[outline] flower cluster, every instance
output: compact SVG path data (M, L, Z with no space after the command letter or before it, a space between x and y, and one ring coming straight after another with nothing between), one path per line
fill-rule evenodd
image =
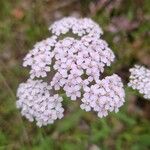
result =
M58 21L57 21L50 26L49 29L54 34L58 36L62 34L65 34L70 31L74 34L78 35L80 37L84 35L87 35L91 37L99 38L103 33L102 29L99 27L100 26L91 20L92 19L87 18L79 19L72 17L66 17L62 19Z
M98 112L98 116L101 117L107 116L109 111L111 112L113 111L118 112L120 106L121 107L123 105L124 101L125 94L123 89L123 85L119 76L115 74L114 75L105 77L103 80L99 80L97 83L90 86L88 86L84 87L84 92L85 92L82 99L81 98L82 104L80 105L81 109L88 111L89 111L92 109L97 112Z
M72 100L75 100L76 98L81 96L81 92L80 91L83 86L90 83L90 82L99 80L101 74L104 70L104 66L109 66L114 59L114 55L110 48L108 48L108 46L106 42L100 39L97 39L85 36L85 37L81 38L81 40L76 40L73 38L66 38L62 40L61 40L56 44L54 50L55 56L56 62L55 60L54 69L58 71L57 72L54 77L51 83L52 86L54 86L55 90L60 89L60 87L64 87L64 91L66 91L67 96L71 97ZM88 77L85 81L85 76L89 76Z
M62 99L57 95L51 95L59 90L64 91L67 96L72 100L80 99L82 101L81 108L89 111L92 109L97 112L99 117L107 116L108 111L118 111L119 107L123 105L125 95L124 94L123 85L119 76L115 75L110 76L100 80L101 76L106 66L110 66L114 60L115 56L112 50L108 46L107 42L101 39L100 37L103 33L100 27L94 22L90 19L86 18L82 19L77 19L72 17L68 17L61 20L57 21L53 24L49 28L53 35L45 40L37 43L32 50L28 53L24 59L23 66L25 67L30 66L30 78L27 83L23 83L19 86L17 95L19 99L17 102L17 106L22 109L22 114L31 121L36 120L39 126L46 125L54 122L58 118L63 118L63 109L61 103ZM75 39L75 36L70 37L60 38L60 35L68 33L69 32L79 37Z
M42 41L37 43L38 44L35 44L34 48L28 53L24 59L23 65L24 67L31 66L30 75L30 76L32 79L36 77L45 77L47 76L47 72L51 71L50 70L50 66L52 62L52 59L54 55L54 52L52 50L55 45L56 41L56 37L54 36L51 37L46 39Z
M37 122L37 125L41 127L43 125L51 124L57 119L61 119L63 116L64 109L62 107L62 97L59 97L58 93L52 96L50 93L51 86L50 86L45 82L44 82L41 80L31 80L29 79L26 83L22 83L20 84L17 92L17 96L19 99L17 102L17 107L22 109L21 111L22 115L26 117L30 122L34 121L34 118Z
M134 67L130 69L130 74L131 72L130 79L130 83L129 81L128 86L132 87L132 88L137 90L142 94L143 94L145 99L150 99L150 70L142 66L136 65Z

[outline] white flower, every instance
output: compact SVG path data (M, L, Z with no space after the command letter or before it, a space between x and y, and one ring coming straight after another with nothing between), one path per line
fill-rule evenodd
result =
M45 82L42 82L42 80L33 80L29 79L26 83L21 83L19 86L17 93L18 100L17 101L17 107L21 109L21 111L22 115L26 117L29 121L34 121L34 118L36 121L38 126L42 127L41 126L53 123L56 119L61 119L63 116L64 109L62 107L62 103L61 105L62 99L62 98L58 96L58 94L51 96L50 91L48 91L52 88Z
M25 67L30 66L30 79L25 83L20 84L17 94L18 100L17 105L21 110L22 115L29 119L31 121L36 120L38 126L41 126L53 123L57 119L62 119L64 110L61 103L62 98L57 95L52 95L52 90L54 94L58 91L60 92L64 91L67 96L73 101L79 99L83 103L79 106L84 110L89 111L93 110L97 112L99 117L107 116L109 111L118 111L119 107L123 105L125 96L124 94L123 85L120 79L116 74L101 80L101 75L104 71L105 67L110 66L114 60L115 56L112 50L108 46L107 42L101 39L100 38L103 33L100 27L95 22L88 18L78 19L72 17L68 17L55 22L49 28L52 33L51 37L47 39L37 43L32 50L28 53L24 59L23 66ZM66 37L63 34L69 33L73 37ZM46 80L48 82L42 82Z
M135 89L139 91L139 93L143 94L145 99L150 99L150 70L146 68L143 66L135 65L134 67L130 69L130 74L131 72L130 79L130 83L129 81L128 86L133 87L131 88Z
M52 86L56 89L54 90L59 90L62 86L68 97L71 97L72 100L75 100L79 97L81 97L81 93L80 91L84 86L86 81L86 84L90 84L93 80L96 81L100 78L101 73L105 72L104 71L104 67L110 65L112 61L113 62L115 57L114 54L105 41L91 37L87 36L84 36L81 40L77 40L73 38L66 38L56 43L54 50L55 55L54 57L55 59L54 68L57 72L51 82L51 86ZM88 77L85 82L85 76L89 76Z
M50 72L50 66L52 62L52 59L54 55L54 51L53 53L52 49L55 45L56 41L56 37L54 36L50 37L52 38L47 38L47 39L37 43L38 44L35 44L34 48L28 53L24 59L23 65L24 67L29 66L31 66L30 76L31 78L38 77L45 77L47 76L47 72Z
M49 28L50 31L57 36L59 36L61 34L65 34L70 31L74 34L76 34L81 37L81 36L86 35L93 37L99 38L103 33L102 29L98 26L99 25L95 23L95 22L88 18L79 19L72 17L68 17L64 18L60 20L59 20L52 24Z
M80 105L81 109L83 109L87 111L89 111L92 109L97 112L99 117L104 117L108 115L108 112L112 112L113 111L117 112L119 108L123 105L125 96L125 91L124 93L123 85L119 76L115 74L114 75L105 77L104 79L99 82L95 84L90 86L91 87L86 87L84 88L84 92L82 100L80 101L84 102Z

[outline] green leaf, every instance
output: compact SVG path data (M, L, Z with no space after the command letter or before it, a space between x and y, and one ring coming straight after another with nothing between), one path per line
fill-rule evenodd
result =
M75 112L71 113L67 116L62 119L60 124L58 124L56 130L60 132L66 132L70 130L71 129L75 128L78 123L80 120L83 113L83 111L82 110L78 110Z

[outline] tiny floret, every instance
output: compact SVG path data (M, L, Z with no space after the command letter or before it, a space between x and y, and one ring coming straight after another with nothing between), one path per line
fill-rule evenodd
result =
M145 66L135 65L134 67L129 70L131 74L130 76L130 80L128 84L128 86L133 88L134 90L138 90L139 92L139 93L143 94L144 98L146 99L150 99L150 70L144 67Z

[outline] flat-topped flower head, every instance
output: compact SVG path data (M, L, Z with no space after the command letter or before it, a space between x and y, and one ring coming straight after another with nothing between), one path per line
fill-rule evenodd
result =
M64 110L61 103L62 101L62 99L58 94L52 95L50 93L51 86L41 80L30 80L30 79L25 83L21 83L18 88L17 95L18 98L17 103L17 107L22 110L21 111L22 115L26 117L31 122L35 120L37 123L37 125L41 127L41 126L51 124L57 119L62 119Z
M20 84L17 94L18 100L17 105L21 110L22 115L29 119L31 121L36 120L38 126L46 125L54 122L54 120L62 118L64 110L61 103L62 99L59 95L51 93L61 93L62 91L73 101L77 100L81 100L81 108L87 111L93 110L97 112L99 117L107 116L108 112L115 111L117 112L119 108L123 105L124 101L124 94L123 85L118 75L113 75L100 80L103 77L101 76L107 66L111 66L111 64L114 60L115 56L113 52L109 47L106 41L101 39L102 31L98 24L88 18L78 19L71 17L67 17L53 23L49 28L52 34L52 36L42 41L37 43L33 48L26 56L24 59L23 66L25 67L30 66L30 79L25 83ZM66 34L71 32L73 34Z
M145 66L135 65L134 67L130 69L130 74L131 72L130 78L130 82L129 80L128 86L132 87L134 89L139 91L139 93L143 94L145 99L150 99L150 70L144 67Z

